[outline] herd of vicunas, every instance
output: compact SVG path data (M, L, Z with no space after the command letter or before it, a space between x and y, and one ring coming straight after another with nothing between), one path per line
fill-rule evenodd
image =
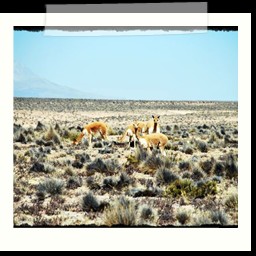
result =
M121 137L119 138L119 142L124 142L127 137L129 138L129 142L138 142L141 147L145 148L149 152L151 152L151 148L155 147L159 147L160 150L163 155L166 155L165 148L168 141L168 137L160 132L160 128L159 121L160 116L156 115L152 115L152 119L150 121L146 122L139 121L135 121L128 126ZM103 122L93 122L84 126L82 132L78 136L73 142L73 144L77 144L81 141L84 136L87 136L88 140L89 146L91 145L92 136L97 133L99 133L104 141L108 141L107 131L109 126Z

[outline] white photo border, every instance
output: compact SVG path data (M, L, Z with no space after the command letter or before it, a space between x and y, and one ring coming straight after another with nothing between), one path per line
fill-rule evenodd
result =
M121 251L194 251L251 251L251 245L251 14L221 14L211 13L207 14L208 26L238 26L238 104L239 158L239 201L238 228L13 228L13 221L13 42L14 26L46 26L46 19L50 20L47 25L58 26L196 26L205 25L200 23L204 14L186 13L163 13L159 14L155 13L88 13L46 14L27 14L0 14L0 77L1 81L0 92L0 110L2 123L0 130L3 141L1 152L0 191L1 208L0 213L0 250L10 250L17 251L30 250L37 251L41 250L104 251L116 250Z

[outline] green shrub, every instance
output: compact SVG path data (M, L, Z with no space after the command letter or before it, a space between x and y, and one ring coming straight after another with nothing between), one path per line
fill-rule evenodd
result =
M210 181L204 181L198 182L196 187L193 192L193 195L198 198L203 198L207 196L208 195L213 195L217 194L217 183L218 182L209 180Z
M183 195L191 195L191 194L193 190L194 186L192 181L188 179L178 179L172 183L166 188L165 195L168 196L177 197Z
M187 179L179 179L172 183L166 188L165 192L165 196L170 197L168 196L176 197L185 196L195 198L203 198L207 196L208 195L215 195L217 192L217 182L215 181L201 181L196 184L194 184L191 180Z
M183 173L182 178L183 179L190 179L191 177L191 176L190 172L187 171Z

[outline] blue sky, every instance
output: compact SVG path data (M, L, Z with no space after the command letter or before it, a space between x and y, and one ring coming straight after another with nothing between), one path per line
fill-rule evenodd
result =
M238 100L238 32L221 32L209 31L205 33L176 34L166 35L143 36L143 31L141 35L133 36L45 36L43 32L14 31L14 59L27 67L36 74L55 83L71 87L89 93L101 95L102 98L111 99L176 100Z

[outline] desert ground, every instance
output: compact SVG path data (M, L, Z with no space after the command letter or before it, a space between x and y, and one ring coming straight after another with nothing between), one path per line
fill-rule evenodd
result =
M13 219L15 227L82 226L98 226L102 227L131 226L170 227L211 226L215 227L238 226L238 102L178 101L128 101L106 100L48 99L14 98L14 128L13 138L14 174L13 197L14 211ZM153 148L150 154L136 143L129 143L128 136L123 143L118 140L128 126L136 120L147 121L152 120L152 115L159 115L161 132L169 138L165 148L166 156L162 155L158 148ZM94 121L102 121L108 124L108 141L102 141L99 135L94 136L90 148L86 137L77 145L72 145L73 140L81 133L80 128Z

